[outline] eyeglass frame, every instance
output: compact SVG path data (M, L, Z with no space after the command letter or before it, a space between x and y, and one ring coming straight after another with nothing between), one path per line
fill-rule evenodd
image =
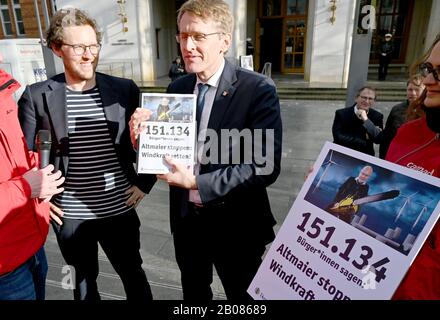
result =
M94 56L97 56L99 53L102 47L102 46L100 43L88 45L88 46L81 44L72 44L64 43L65 42L61 43L61 46L64 45L68 46L72 48L75 55L80 56L84 55L88 47L90 53ZM92 52L92 47L97 47L97 52L95 53ZM82 49L82 53L79 53L75 50L79 49L80 48Z
M369 101L373 101L373 103L376 99L376 97L373 98L360 95L357 96L359 97L363 100L369 102Z
M428 62L424 62L419 65L419 69L420 75L424 78L425 78L430 74L432 73L433 77L436 81L440 81L439 79L440 67L434 68L432 64Z
M195 43L197 43L205 41L207 38L207 36L218 34L226 35L225 34L227 33L223 32L215 32L213 33L206 34L204 33L179 33L175 35L177 43L179 43L182 41L180 38L181 34L186 35L188 36L183 40L185 41L187 41L190 36L192 40ZM194 39L194 36L201 36L202 38L200 40Z

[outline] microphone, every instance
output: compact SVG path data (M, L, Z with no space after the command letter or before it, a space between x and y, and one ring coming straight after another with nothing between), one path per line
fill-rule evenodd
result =
M51 134L49 130L39 130L37 134L36 139L37 150L39 157L39 168L42 169L49 165L49 161L51 145Z

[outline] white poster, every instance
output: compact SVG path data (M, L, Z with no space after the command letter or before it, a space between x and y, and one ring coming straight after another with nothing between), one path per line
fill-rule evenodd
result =
M169 173L169 169L163 159L166 155L177 160L185 165L189 169L193 172L195 148L195 132L196 128L195 123L196 94L171 94L143 93L141 103L143 108L149 109L152 113L151 118L141 125L145 128L138 138L138 152L137 173L164 174Z
M440 215L440 179L349 149L327 142L314 165L314 169L304 184L249 288L248 292L254 299L311 300L390 299L407 271Z
M246 56L240 56L240 66L245 69L249 70L254 71L253 61L253 57L252 55L248 55Z

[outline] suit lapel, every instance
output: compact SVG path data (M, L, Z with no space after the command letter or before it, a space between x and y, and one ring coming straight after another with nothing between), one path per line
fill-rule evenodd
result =
M196 82L196 74L189 74L186 79L189 79L186 81L181 82L181 86L180 87L178 86L173 87L171 94L172 93L187 94L192 94L194 93L194 89ZM167 91L167 93L170 93L170 87L169 87Z
M213 106L211 112L209 120L208 127L214 130L218 130L222 121L231 105L230 103L234 94L236 89L233 84L237 81L235 66L231 65L225 58L225 65L219 84Z
M64 74L60 75L55 77L48 85L49 90L44 93L45 104L47 105L48 113L52 123L52 129L56 136L51 138L57 141L56 145L58 146L54 153L61 154L64 168L66 174L68 166L68 148L69 148L67 112L66 97L66 83Z
M52 82L48 85L50 90L45 92L45 97L48 110L51 119L53 124L53 130L55 133L57 141L61 144L62 139L67 139L68 135L67 117L66 98L66 86L65 81L63 78L61 82L55 81Z
M96 72L96 81L98 86L105 115L111 137L114 142L118 141L118 133L123 131L123 128L121 128L121 115L123 118L124 115L121 110L117 95L115 94L111 84L102 74ZM122 119L122 120L125 125L125 119Z

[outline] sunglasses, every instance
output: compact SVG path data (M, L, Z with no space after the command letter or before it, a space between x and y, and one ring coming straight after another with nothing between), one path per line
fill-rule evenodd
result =
M430 74L432 73L433 76L436 81L440 81L439 79L440 67L434 68L432 64L428 62L420 64L419 69L421 75L425 78Z

